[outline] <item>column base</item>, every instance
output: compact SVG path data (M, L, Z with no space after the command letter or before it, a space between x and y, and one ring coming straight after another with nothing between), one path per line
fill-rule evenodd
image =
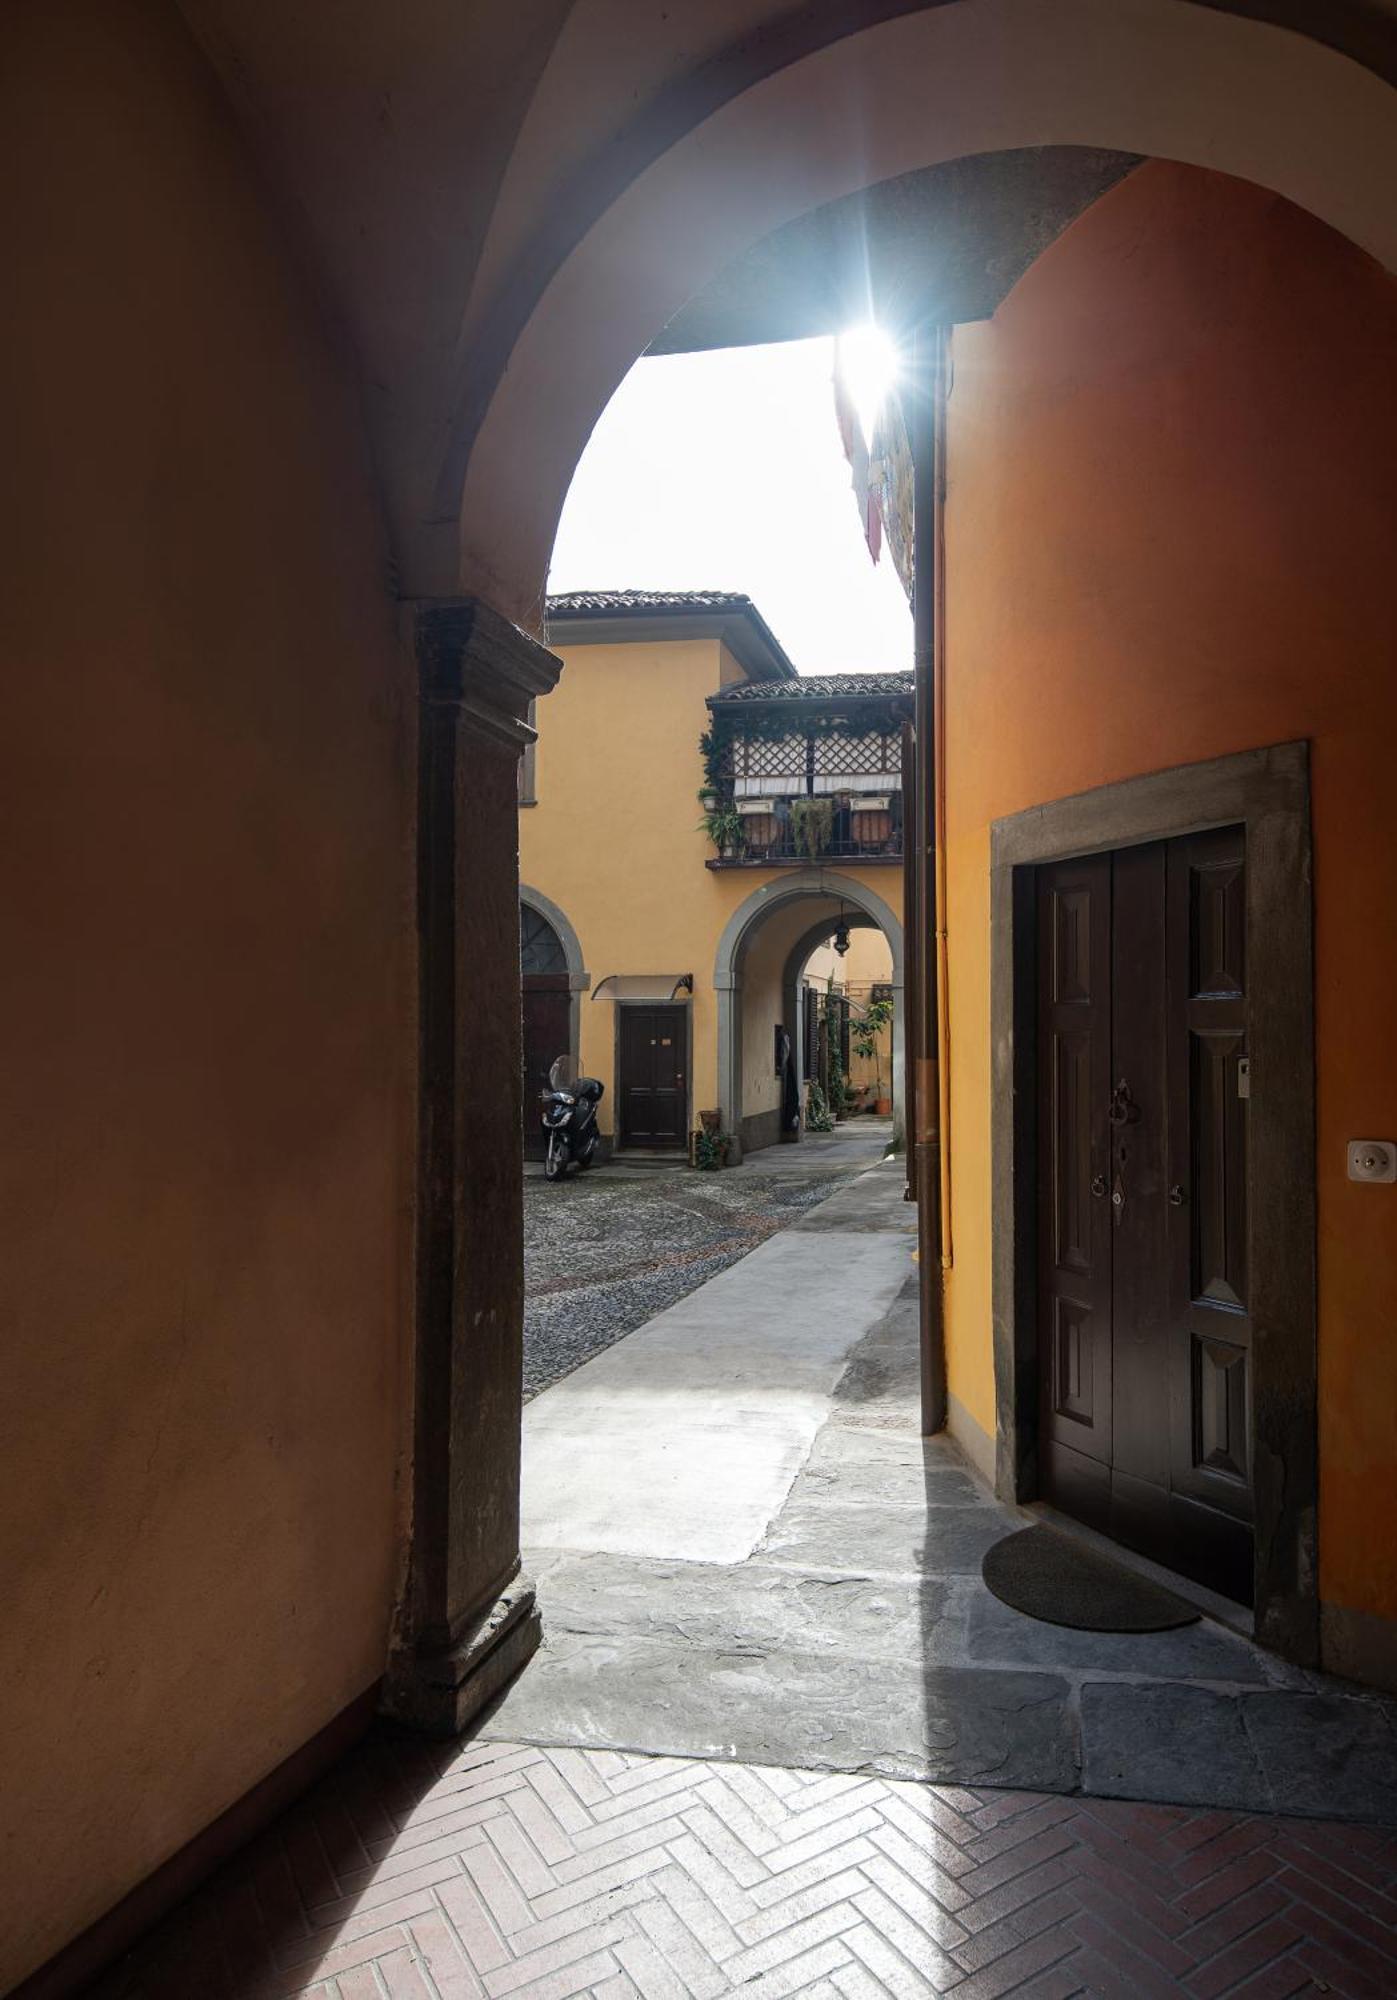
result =
M430 1735L450 1738L462 1734L470 1723L523 1666L541 1643L542 1629L533 1584L521 1575L470 1625L454 1647L438 1653L401 1652L393 1657L385 1682L383 1713L408 1727Z

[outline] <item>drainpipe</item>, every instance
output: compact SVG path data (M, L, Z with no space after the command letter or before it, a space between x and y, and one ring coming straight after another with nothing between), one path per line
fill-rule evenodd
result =
M945 1081L937 1074L942 1032L937 975L944 949L944 888L939 866L942 731L938 728L942 575L940 504L946 331L942 326L922 326L914 333L909 425L914 479L914 634L916 783L913 818L916 853L915 898L911 908L913 1018L907 1053L913 1069L914 1177L918 1216L921 1425L924 1436L943 1429L947 1410L944 1333L943 1226L941 1118Z
M934 635L932 657L933 693L931 798L933 811L934 902L936 949L936 1060L939 1085L939 1186L940 1259L943 1272L952 1269L953 1255L951 1208L951 1130L946 829L946 580L945 513L947 473L947 411L951 366L951 327L939 328L933 385L933 605Z
M915 726L909 719L902 724L900 750L900 777L903 817L902 905L904 914L903 1016L903 1135L905 1176L904 1201L917 1201L917 1136L919 1125L917 1088L916 1037L920 1011L917 978L917 884L920 847L917 810L918 790Z

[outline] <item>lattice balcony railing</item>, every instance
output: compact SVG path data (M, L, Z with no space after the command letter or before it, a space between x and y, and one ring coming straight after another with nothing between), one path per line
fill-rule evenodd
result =
M816 795L889 788L897 784L900 774L900 737L894 732L874 730L859 734L839 732L795 732L774 736L737 735L725 747L719 770L735 798Z

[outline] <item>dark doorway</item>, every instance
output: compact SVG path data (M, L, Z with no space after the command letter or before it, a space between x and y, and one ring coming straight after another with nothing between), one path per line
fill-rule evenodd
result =
M618 1008L618 1079L619 1137L624 1144L658 1148L680 1148L685 1144L687 1127L686 1071L687 1067L687 1007L676 1005L623 1005Z
M1041 867L1037 877L1040 1461L1042 1496L1099 1530L1238 1601L1252 1599L1251 1326L1247 1283L1248 1113L1245 833L1235 826Z
M541 1158L545 1152L538 1103L554 1059L571 1051L572 997L564 950L553 926L536 909L520 904L520 949L522 996L523 1132L526 1157Z

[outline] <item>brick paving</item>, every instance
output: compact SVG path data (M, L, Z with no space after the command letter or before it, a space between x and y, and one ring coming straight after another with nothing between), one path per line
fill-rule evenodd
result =
M587 1993L599 2000L717 2000L724 1995L858 2000L954 1993L961 2000L1063 2000L1085 1994L1105 2000L1282 2000L1305 1993L1380 2000L1397 1992L1397 1836L1380 1828L1050 1795L926 1785L815 1771L492 1742L436 1746L381 1729L93 1990L93 2000L560 2000Z

